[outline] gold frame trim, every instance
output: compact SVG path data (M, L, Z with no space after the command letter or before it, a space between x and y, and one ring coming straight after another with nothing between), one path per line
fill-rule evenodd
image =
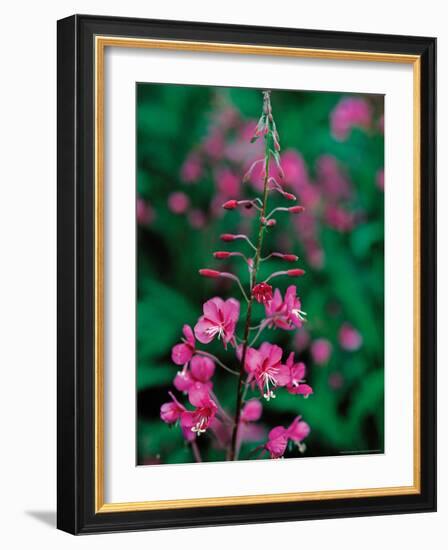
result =
M412 55L284 47L278 47L221 43L96 36L94 46L95 72L95 275L95 353L94 361L95 379L95 459L94 463L95 485L95 513L121 512L269 503L292 502L417 494L421 493L421 462L420 449L421 437L420 414L420 311L420 246L420 174L421 152L420 136L421 112L420 91L421 83L420 56ZM414 382L413 401L413 456L414 460L413 485L409 486L289 493L155 501L108 503L104 502L104 55L106 47L144 48L167 50L278 56L338 60L413 64L413 192L414 206L413 219L414 258L413 273L414 323L413 378Z

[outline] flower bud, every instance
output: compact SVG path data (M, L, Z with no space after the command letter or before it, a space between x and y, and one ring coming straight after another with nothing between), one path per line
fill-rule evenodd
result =
M226 251L218 251L213 254L216 259L226 259L231 256L231 253Z
M265 222L266 227L271 227L275 226L277 222L276 221L275 219L270 219Z
M296 200L296 196L291 193L285 192L283 192L283 195L286 199L291 200Z
M301 269L291 269L286 272L287 275L291 277L299 277L304 275L305 273L305 271Z
M260 303L264 304L268 304L272 301L273 295L273 291L272 286L264 282L261 282L254 286L252 293L255 299Z
M218 270L206 269L200 269L199 272L200 275L205 277L214 278L218 278L221 276L221 272L217 271Z
M289 262L294 262L298 260L298 256L291 254L283 254L283 258L282 259Z
M295 206L289 207L288 210L290 212L296 214L302 213L305 210L303 206L297 205Z
M230 210L235 209L238 205L238 201L234 199L230 200L229 200L222 205L223 208L226 209Z
M271 256L277 257L285 261L290 262L294 262L298 260L298 256L297 256L293 254L285 254L277 252L275 252L271 254L273 255Z
M230 242L236 240L236 235L230 234L222 234L220 237L221 240L226 242Z

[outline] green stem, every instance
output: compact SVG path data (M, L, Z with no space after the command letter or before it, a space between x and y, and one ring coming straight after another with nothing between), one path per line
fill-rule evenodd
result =
M245 370L244 368L248 346L249 333L251 323L253 300L252 291L247 305L246 320L244 330L242 356L239 375L235 413L231 444L229 455L229 460L233 461L237 459L237 442L241 411L243 399L244 380ZM270 152L269 151L269 142L266 136L265 171L263 197L259 218L259 226L255 257L250 286L252 290L256 284L257 274L259 266L263 241L265 226L261 220L265 215L267 206Z

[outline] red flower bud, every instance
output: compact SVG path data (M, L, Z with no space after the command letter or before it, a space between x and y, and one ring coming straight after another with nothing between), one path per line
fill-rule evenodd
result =
M258 302L263 304L267 304L271 302L273 297L273 291L272 286L264 282L259 283L253 287L252 293L254 297Z
M289 212L296 214L301 213L305 210L303 206L300 206L299 205L291 207L287 210L289 210Z
M305 273L305 271L301 269L291 269L286 272L287 275L291 277L299 277L304 275Z
M225 259L231 256L231 253L226 251L218 251L213 254L216 259Z
M235 209L238 205L238 201L234 199L233 200L229 200L222 205L223 208L226 209L230 210Z
M286 199L291 200L296 200L296 196L290 193L286 192L284 192L283 195Z
M275 226L277 222L276 221L275 219L270 219L266 221L265 224L267 227L271 227Z
M294 262L298 260L298 256L291 254L283 254L283 255L282 259L289 262Z
M221 276L221 272L217 271L218 270L206 269L200 269L199 272L200 275L206 277L213 278L217 278Z
M294 262L298 260L298 256L291 254L286 254L275 252L271 254L273 255L272 256L280 258L288 262Z
M232 234L222 234L220 237L222 241L228 242L233 241L236 239L236 236Z

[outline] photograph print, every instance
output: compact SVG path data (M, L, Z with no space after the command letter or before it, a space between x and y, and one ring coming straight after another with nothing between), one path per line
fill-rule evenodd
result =
M136 340L137 374L137 465L142 466L216 461L290 459L384 453L384 99L383 95L310 91L271 90L167 84L137 83L136 88L136 126L137 336Z

